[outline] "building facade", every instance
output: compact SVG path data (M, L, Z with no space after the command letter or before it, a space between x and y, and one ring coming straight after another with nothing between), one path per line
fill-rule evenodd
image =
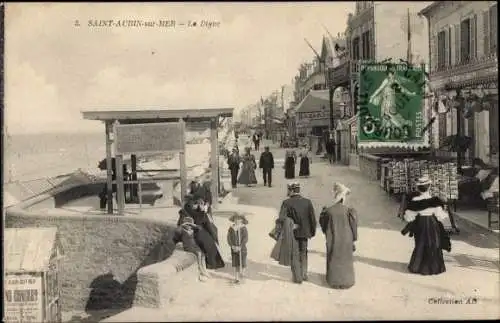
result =
M438 1L422 10L422 14L428 19L430 40L430 84L448 108L446 112L439 114L438 119L432 126L433 143L440 156L450 157L457 154L442 149L444 139L451 135L467 136L472 139L471 145L464 156L456 156L468 160L479 159L488 164L498 165L498 147L499 143L498 114L498 66L497 57L498 51L497 36L497 1Z
M349 145L349 149L352 159L356 159L358 151L357 141L358 131L356 114L358 110L357 104L359 68L361 61L374 62L388 61L395 63L406 61L416 65L427 64L429 53L427 25L425 19L419 16L419 12L424 6L418 2L399 2L356 1L356 11L348 16L345 34L347 56L340 60L338 65L329 70L329 79L334 89L341 89L349 94L349 100L345 100L346 108L342 123L337 123L343 136L349 136L349 140L339 139L345 145ZM424 107L425 112L428 107Z

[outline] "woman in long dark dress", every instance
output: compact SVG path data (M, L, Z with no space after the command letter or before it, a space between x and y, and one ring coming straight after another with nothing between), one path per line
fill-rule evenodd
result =
M310 176L310 165L311 161L308 154L308 150L304 147L304 148L300 154L300 163L299 176L303 176L306 177Z
M285 164L285 178L288 179L294 179L295 177L296 154L294 150L288 150L286 151Z
M319 220L321 228L326 238L326 282L331 288L338 289L347 289L355 285L354 260L353 253L355 249L354 243L357 239L357 218L355 210L345 205L346 196L351 192L347 187L339 183L335 183L333 190L334 199L332 206L323 208Z
M214 230L214 224L209 219L206 213L203 211L198 202L191 200L186 202L183 209L179 210L179 216L178 225L182 224L183 219L187 216L193 218L194 222L198 228L195 233L195 239L205 255L207 268L210 269L217 269L225 266L224 262L217 246L218 243L217 230Z
M431 182L425 175L417 181L417 189L420 194L412 198L408 204L404 214L404 219L408 224L402 233L410 233L410 237L413 237L415 241L415 246L408 266L408 270L413 273L417 273L423 275L436 275L446 271L442 249L451 250L451 244L441 221L445 220L448 216L444 209L445 205L439 198L430 196L429 190Z

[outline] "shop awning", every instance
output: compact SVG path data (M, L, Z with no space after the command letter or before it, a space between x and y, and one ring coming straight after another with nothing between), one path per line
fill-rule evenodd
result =
M296 113L312 112L323 111L329 111L329 90L311 90L306 96L298 105L296 109ZM339 117L340 115L339 106L339 102L334 102L334 117Z

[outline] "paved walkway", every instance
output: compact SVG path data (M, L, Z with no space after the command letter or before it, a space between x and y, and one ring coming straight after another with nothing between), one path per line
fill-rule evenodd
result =
M129 321L187 320L191 321L266 320L287 320L434 319L474 319L499 318L499 284L498 241L466 227L458 238L453 238L452 252L446 254L447 272L441 275L428 277L406 273L406 268L413 246L413 240L399 234L403 224L395 216L398 206L374 183L367 182L360 173L341 166L333 166L315 161L312 165L312 177L300 180L303 194L312 198L317 214L330 200L330 191L333 181L340 181L351 188L353 192L348 202L359 212L359 238L355 255L356 285L348 290L334 290L324 286L325 258L324 237L319 229L309 246L309 281L301 285L292 284L290 268L280 266L269 257L274 241L267 236L273 225L277 211L286 192L286 185L282 169L275 169L272 188L263 187L259 170L257 175L260 184L255 187L238 187L233 193L239 197L240 209L249 213L248 276L244 283L236 285L230 283L231 273L230 264L224 269L213 272L213 278L204 284L194 280L163 310L135 309L119 319ZM229 261L229 250L225 242L225 237L229 223L226 217L216 217L225 258ZM433 301L437 302L460 301L464 304L429 304ZM275 151L275 156L280 155L283 151Z

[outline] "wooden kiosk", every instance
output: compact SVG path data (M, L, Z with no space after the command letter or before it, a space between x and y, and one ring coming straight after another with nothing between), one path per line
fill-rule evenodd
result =
M10 323L18 322L49 323L61 322L60 282L58 277L59 267L59 261L63 251L57 236L57 227L45 227L43 228L9 228L4 230L4 253L5 257L4 296L4 321Z
M82 111L83 118L89 120L96 120L103 121L105 125L106 147L107 189L107 214L113 214L113 184L116 184L118 211L120 215L124 214L125 203L124 184L138 184L140 192L140 182L137 177L136 155L142 153L179 152L179 166L180 174L176 176L153 178L152 181L169 180L180 180L181 194L181 200L183 200L187 190L187 175L185 149L185 136L186 124L198 123L205 123L210 130L211 153L210 160L212 174L211 191L214 201L218 201L219 190L218 129L221 118L232 117L233 113L232 107L223 109L189 109L179 110L165 109L131 110L127 109L117 110L102 110ZM123 157L129 154L131 155L132 178L125 183L123 173ZM112 166L113 142L116 164L116 180L113 180Z

